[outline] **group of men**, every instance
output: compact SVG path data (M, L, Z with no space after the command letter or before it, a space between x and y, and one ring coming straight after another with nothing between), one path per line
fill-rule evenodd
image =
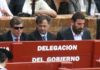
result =
M33 32L28 35L26 35L23 31L24 27L24 23L21 18L16 16L11 19L9 25L10 23L10 29L7 33L0 35L0 41L15 41L13 42L18 41L16 42L21 41L37 41L41 40L45 41L52 40L86 40L91 39L91 37L90 33L85 26L85 16L80 12L78 12L74 14L73 15L71 19L72 20L71 22L71 26L63 30L60 30L57 34L57 36L56 36L53 34L49 32L49 28L51 24L51 18L50 16L42 15L36 17L36 28ZM6 50L7 49L0 49L0 70L8 70L5 67L9 59L10 61L13 57L13 56L11 52Z
M20 17L14 17L11 19L9 25L10 23L10 30L8 32L1 35L0 36L0 41L33 41L46 40L44 41L53 40L84 40L91 39L91 37L90 33L85 26L85 16L80 12L78 12L74 14L73 15L71 19L72 21L71 20L71 25L70 27L66 27L66 29L60 30L57 34L56 36L50 32L49 33L49 28L51 24L51 18L50 16L42 15L36 17L36 28L33 32L28 35L26 35L23 31L24 27L24 23Z

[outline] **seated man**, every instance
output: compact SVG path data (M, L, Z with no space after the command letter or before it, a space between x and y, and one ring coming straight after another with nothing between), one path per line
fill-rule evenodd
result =
M77 12L72 16L72 20L71 27L68 28L62 31L58 32L57 36L57 40L84 40L91 39L91 37L90 33L85 27L85 17L81 12Z
M13 57L11 52L5 49L0 49L0 70L8 70L5 68L8 61L9 60L13 59L11 58Z
M23 26L23 21L18 17L13 17L10 21L10 30L6 33L2 34L0 38L1 41L23 41L27 40L27 35L24 33L23 32L24 24Z
M49 32L48 31L50 26L51 18L48 16L37 16L36 21L36 30L32 32L29 36L29 40L34 40L32 41L37 40L46 40L44 41L50 40L54 40L55 38L55 36Z

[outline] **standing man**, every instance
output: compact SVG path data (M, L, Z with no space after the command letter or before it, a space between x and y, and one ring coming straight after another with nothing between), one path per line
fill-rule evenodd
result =
M1 35L1 39L0 40L3 41L23 41L27 40L27 36L24 32L23 34L23 29L24 27L23 22L20 17L13 17L10 21L10 30L8 32Z
M57 36L57 40L84 40L91 39L91 37L90 33L85 27L85 16L80 12L78 12L73 15L71 21L72 19L71 27L68 28L62 31L58 32Z
M13 14L14 15L18 15L21 11L22 13L22 10L25 0L10 0L9 7L11 11Z
M50 40L54 40L55 38L55 36L49 32L48 31L50 26L51 18L48 16L44 16L40 15L42 16L37 16L36 21L36 30L32 32L29 36L29 40L34 40L32 41L36 40L34 41L39 40L46 40L44 41Z

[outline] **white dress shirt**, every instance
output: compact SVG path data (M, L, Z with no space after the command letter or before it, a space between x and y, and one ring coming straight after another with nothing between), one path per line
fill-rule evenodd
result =
M27 13L31 15L32 15L32 4L31 6L32 0L25 0L25 1L22 11L23 13Z
M90 15L93 16L95 15L96 10L96 6L94 0L92 0L90 11Z
M79 34L75 34L71 26L72 35L73 33L74 40L82 40L83 32L83 31Z
M6 68L0 65L0 70L8 70Z
M43 34L39 34L42 36L40 37L43 37L45 41L49 40L47 38L47 33Z
M20 36L17 37L12 34L11 33L12 37L14 43L16 40L17 38L19 42L20 39Z
M9 15L12 16L13 16L9 8L8 7L6 0L0 0L0 7L1 11L2 9L6 10ZM0 11L0 17L5 15Z
M41 9L44 10L49 10L47 11L51 10L51 9L47 3L43 0L38 0L37 2L36 0L35 7L35 12L37 12L41 10Z
M37 12L41 10L41 9L44 10L49 10L47 11L52 10L47 3L43 0L37 0L35 3L35 12ZM23 7L22 12L27 13L31 15L32 15L32 9L31 2L32 4L31 0L25 0L24 6Z
M86 6L84 2L84 0L79 0L80 5L81 9L81 12L86 12Z

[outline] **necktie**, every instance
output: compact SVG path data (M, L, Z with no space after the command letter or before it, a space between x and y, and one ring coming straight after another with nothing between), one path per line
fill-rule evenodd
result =
M44 36L42 36L42 40L46 40L46 37Z
M15 41L19 41L19 39L20 38L16 37Z

